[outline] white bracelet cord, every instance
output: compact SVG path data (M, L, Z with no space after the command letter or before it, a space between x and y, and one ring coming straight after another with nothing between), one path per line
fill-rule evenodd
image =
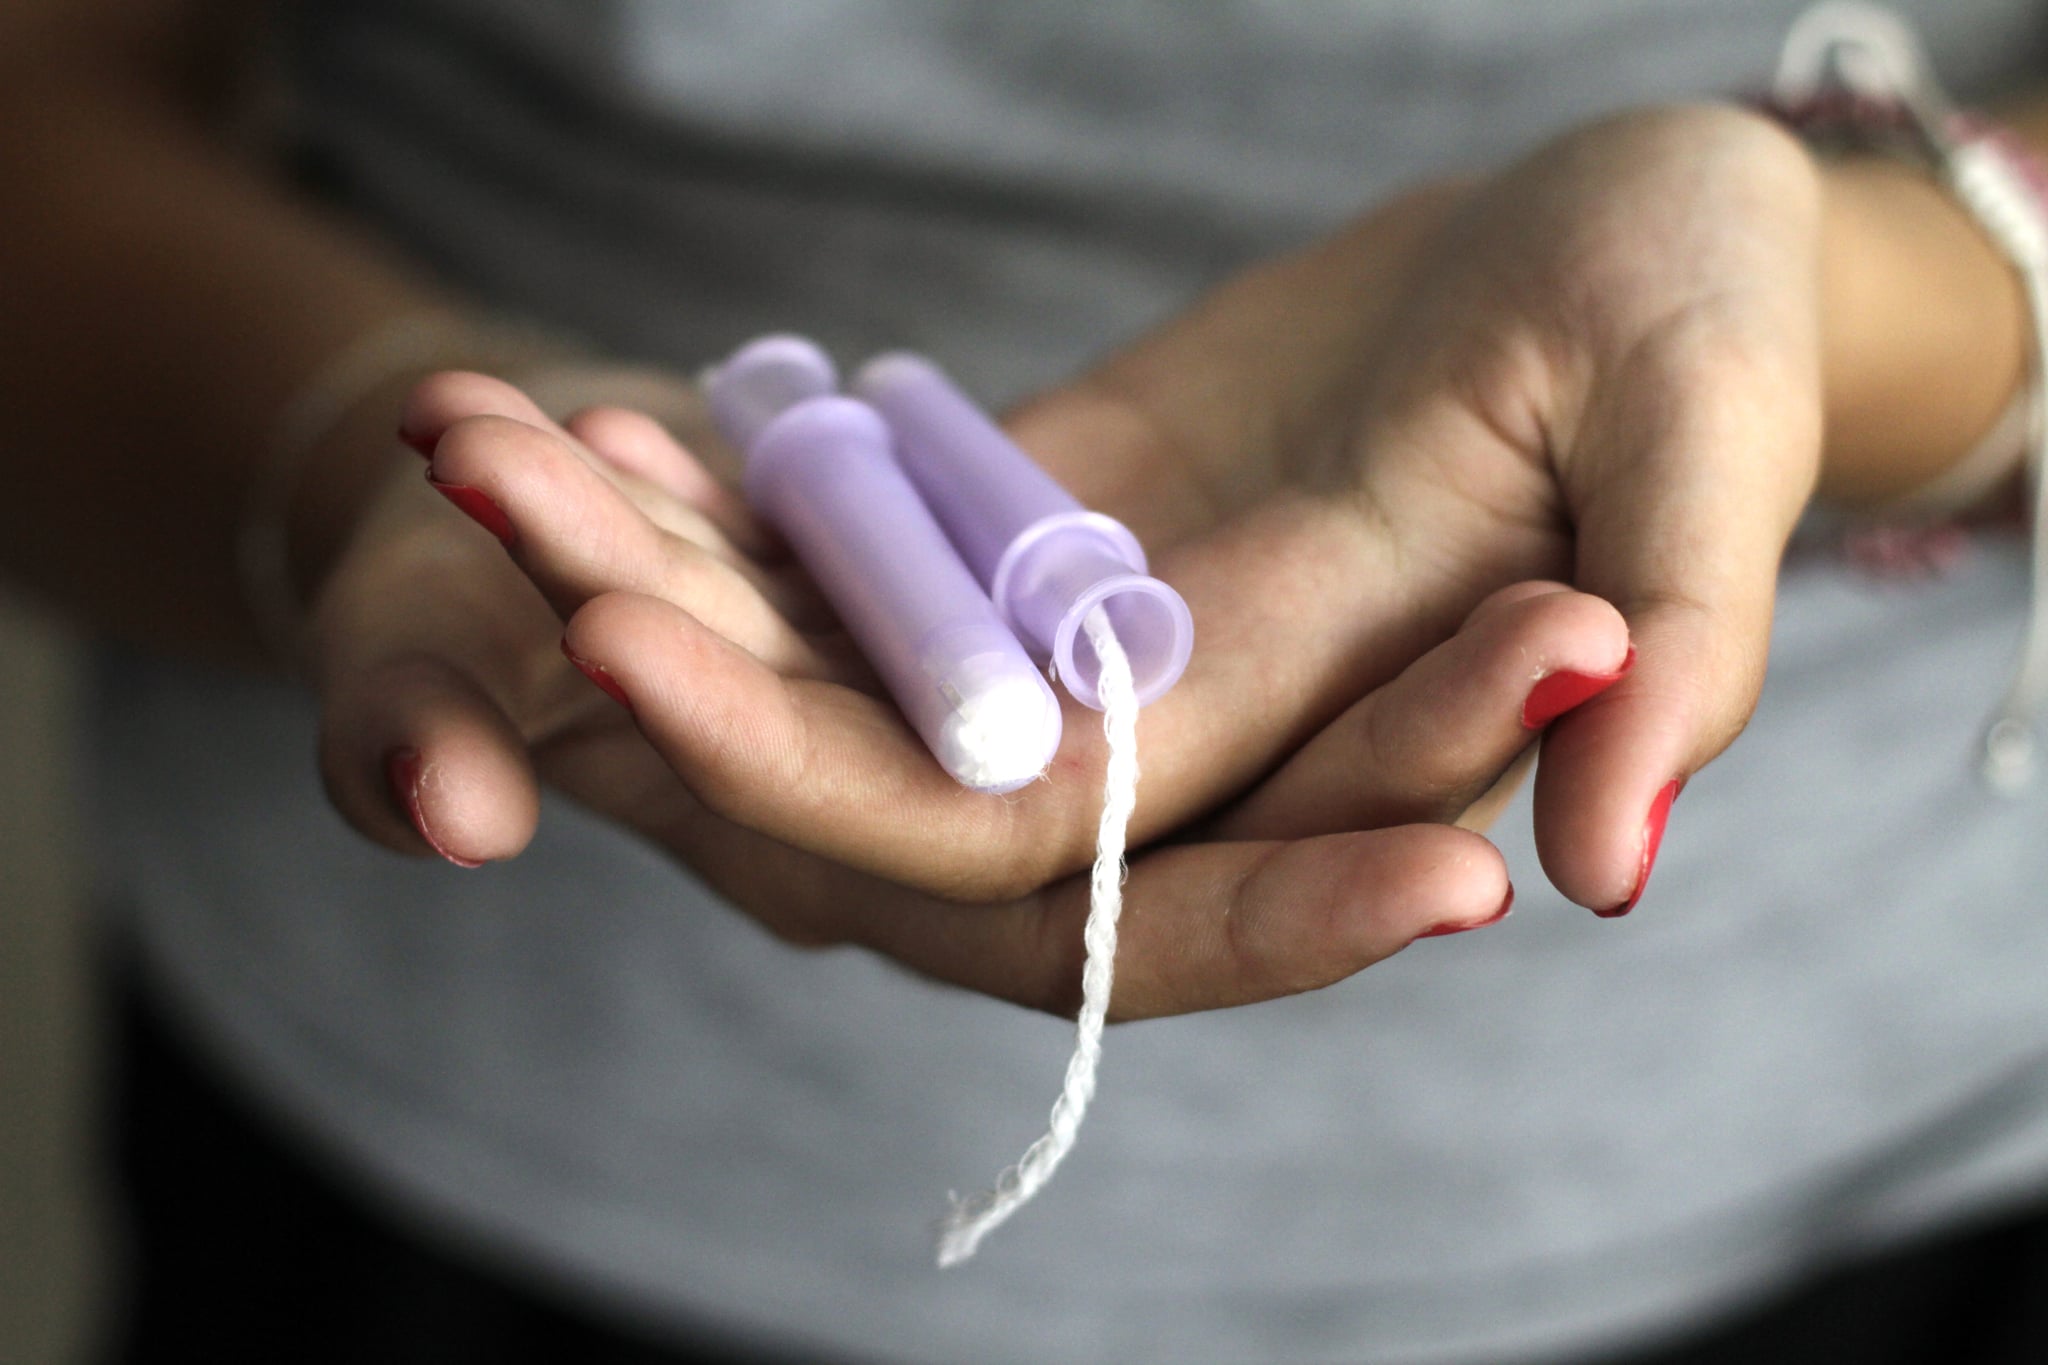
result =
M941 1224L936 1260L942 1269L970 1259L981 1241L1043 1188L1075 1143L1081 1123L1096 1088L1103 1033L1112 992L1128 825L1135 806L1138 771L1135 730L1139 708L1129 661L1100 606L1084 617L1083 625L1101 667L1097 687L1103 702L1108 758L1084 939L1086 954L1074 1050L1067 1065L1063 1087L1051 1111L1048 1131L1034 1142L1015 1165L1002 1172L991 1190L968 1199L954 1194L951 1210Z
M1970 129L1941 90L1913 29L1890 11L1854 0L1828 0L1805 11L1788 33L1772 93L1789 105L1815 99L1832 76L1852 93L1905 112L1925 154L1961 202L2014 267L2023 282L2032 339L2024 398L2028 408L2024 449L2032 532L2029 613L2020 656L2007 690L1985 730L1979 769L1988 785L2002 794L2017 795L2034 784L2039 765L2041 715L2048 706L2048 521L2048 427L2041 410L2048 387L2048 209L2044 209L2044 186L2030 181L2017 155L2002 148L1996 135Z
M2037 781L2041 746L2040 719L2048 698L2048 591L2048 482L2042 475L2048 464L2048 426L2040 412L2042 395L2048 394L2048 285L2048 228L2037 196L2007 160L1980 142L1960 147L1951 175L1957 191L2018 266L2025 286L2034 342L2029 364L2028 384L2035 397L2028 434L2026 468L2032 535L2028 619L2019 658L2007 690L1984 733L1981 766L1986 781L2001 794L2018 795Z

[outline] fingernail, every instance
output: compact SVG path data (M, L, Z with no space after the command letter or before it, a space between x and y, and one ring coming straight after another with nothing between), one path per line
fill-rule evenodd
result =
M1593 912L1604 919L1627 915L1639 902L1647 885L1664 835L1670 809L1683 785L1683 779L1675 779L1662 788L1652 804L1644 825L1643 845L1638 876L1634 891L1626 902L1611 908Z
M424 434L412 432L402 425L397 429L397 439L424 458L432 460L436 443Z
M446 861L458 867L472 869L482 866L481 862L459 857L447 849L435 838L424 817L421 800L422 759L418 749L406 747L393 750L386 758L386 775L395 799L404 807L414 828L429 845Z
M573 651L564 636L560 646L565 657L582 673L629 712L633 711L632 702L614 676L602 666L582 657Z
M1636 655L1635 647L1631 644L1620 667L1610 673L1591 673L1567 670L1555 672L1537 681L1525 701L1522 717L1524 727L1532 730L1542 728L1557 717L1590 699L1627 675L1632 668Z
M446 483L435 478L430 467L426 481L461 511L493 534L508 548L512 546L514 539L513 527L506 513L481 490L472 486Z
M1506 897L1495 913L1483 920L1470 923L1444 923L1435 925L1415 937L1419 938L1430 938L1460 933L1497 923L1508 916L1511 911L1515 897L1514 888L1510 885Z

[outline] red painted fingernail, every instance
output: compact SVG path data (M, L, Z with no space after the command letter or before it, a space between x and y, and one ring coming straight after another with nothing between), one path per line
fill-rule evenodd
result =
M507 547L511 547L514 541L513 527L506 513L481 490L472 486L447 483L437 480L429 467L426 481L461 511L493 534Z
M1540 729L1559 716L1581 704L1611 686L1629 673L1636 658L1635 647L1631 644L1620 667L1610 673L1590 673L1566 670L1552 673L1539 680L1528 694L1522 714L1522 725L1530 730Z
M435 837L427 825L422 809L420 792L423 767L421 755L417 749L407 747L393 750L386 758L386 775L394 796L407 812L412 825L425 841L446 861L458 867L472 869L482 866L481 862L459 857L443 846Z
M580 656L572 650L565 637L561 642L561 649L566 658L589 679L628 711L633 712L632 702L614 676L602 666Z
M1639 902L1647 885L1664 835L1670 809L1683 785L1683 779L1675 779L1662 788L1652 804L1644 825L1643 845L1638 876L1634 891L1626 902L1611 908L1593 912L1606 919L1627 915Z
M1514 888L1510 885L1506 897L1493 915L1481 921L1461 924L1453 923L1438 924L1419 934L1417 938L1430 938L1460 933L1494 924L1507 917L1511 911L1515 897Z
M402 424L397 431L398 440L424 458L431 460L435 449L435 442L423 434L410 431Z

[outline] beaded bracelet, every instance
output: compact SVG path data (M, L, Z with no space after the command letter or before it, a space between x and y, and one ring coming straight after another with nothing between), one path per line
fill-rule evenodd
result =
M2030 611L2024 643L2010 685L1985 730L1979 770L1994 791L2015 796L2033 785L2039 760L2039 717L2048 706L2048 487L2041 474L2048 457L2048 424L2041 409L2048 390L2048 165L2007 128L1956 108L1942 89L1912 27L1890 11L1854 0L1826 0L1802 13L1787 34L1767 108L1819 148L1873 151L1908 157L1934 172L2012 265L2023 284L2032 341L2025 383L2012 408L1970 454L1909 501L1916 514L1956 510L1976 499L2023 461L2032 520Z

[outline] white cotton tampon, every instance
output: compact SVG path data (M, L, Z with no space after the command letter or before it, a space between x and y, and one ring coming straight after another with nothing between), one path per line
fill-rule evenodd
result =
M1058 747L1062 724L1059 700L940 529L893 456L891 432L871 406L836 393L836 374L827 356L803 338L774 335L749 344L704 377L705 392L722 435L745 454L745 495L791 544L908 719L947 772L972 789L998 793L1016 790L1041 775Z

